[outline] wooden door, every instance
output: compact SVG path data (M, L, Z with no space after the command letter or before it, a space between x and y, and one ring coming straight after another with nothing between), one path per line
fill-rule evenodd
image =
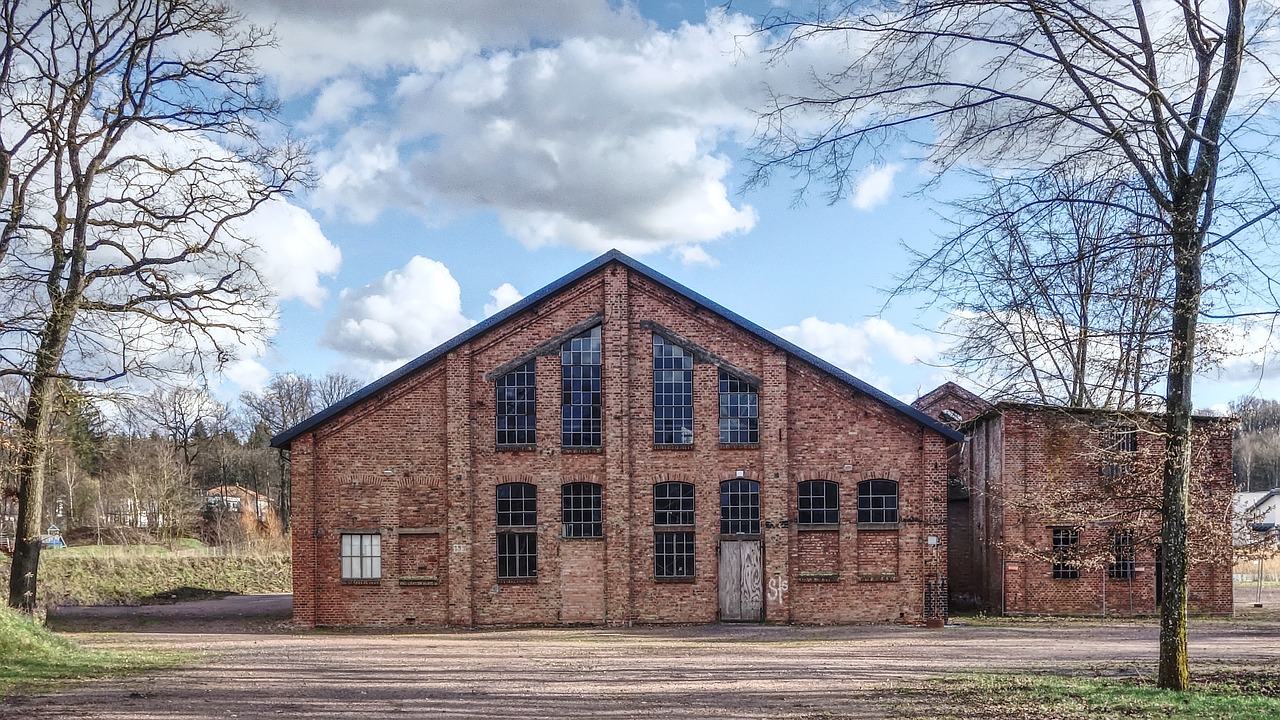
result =
M759 621L763 619L763 592L762 545L760 540L722 540L720 544L719 581L720 619L724 621Z

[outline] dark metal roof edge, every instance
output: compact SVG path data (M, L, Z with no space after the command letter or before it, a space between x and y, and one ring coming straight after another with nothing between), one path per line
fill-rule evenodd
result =
M744 330L829 374L949 439L958 442L964 440L964 434L948 426L741 316L617 250L611 250L490 317L353 394L272 438L271 447L284 447L294 439L432 363L468 341L614 261L713 312Z

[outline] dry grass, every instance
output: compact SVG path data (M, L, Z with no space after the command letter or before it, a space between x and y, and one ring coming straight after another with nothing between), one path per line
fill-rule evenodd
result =
M1259 564L1257 560L1244 560L1235 564L1233 571L1234 576L1237 582L1257 582ZM1262 561L1262 574L1264 583L1280 583L1280 555L1275 555Z

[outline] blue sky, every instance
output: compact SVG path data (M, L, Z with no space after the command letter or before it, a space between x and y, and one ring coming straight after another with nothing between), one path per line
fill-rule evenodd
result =
M800 82L810 67L840 63L841 47L817 47L770 66L750 28L769 3L715 4L574 0L552 3L299 0L240 0L249 21L275 27L280 45L259 60L284 100L288 124L314 147L319 184L291 201L310 217L263 237L264 248L289 258L278 329L264 354L247 353L229 368L218 393L227 397L259 386L274 372L324 373L336 369L369 381L615 246L693 289L908 401L951 376L936 365L942 340L933 333L944 313L901 300L882 312L882 293L907 266L900 244L928 248L940 227L936 197L918 192L925 177L904 151L867 159L859 187L850 197L829 205L818 188L797 208L791 178L778 175L768 188L743 192L744 146L750 142L765 87ZM1201 378L1196 405L1207 408L1252 391L1275 397L1253 360L1242 357L1219 378Z

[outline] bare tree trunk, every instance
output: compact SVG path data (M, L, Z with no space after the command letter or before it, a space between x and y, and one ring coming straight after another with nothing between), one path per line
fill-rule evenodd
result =
M41 348L36 358L37 365L31 381L31 390L22 426L18 466L18 515L10 577L8 603L10 607L32 609L34 605L42 530L42 514L49 432L57 387L56 375L74 316L74 311L67 312L64 305L52 314L46 327Z

